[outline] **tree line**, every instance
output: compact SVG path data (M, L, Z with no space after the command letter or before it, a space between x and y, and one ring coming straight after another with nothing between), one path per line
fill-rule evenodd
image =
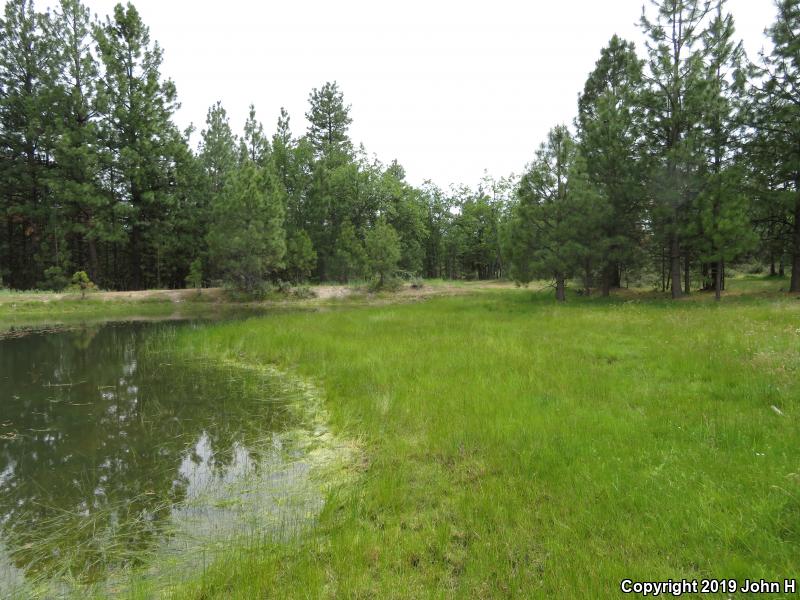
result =
M774 273L791 268L791 291L800 288L800 0L778 0L778 18L767 30L774 49L754 62L745 55L724 0L655 0L640 20L647 42L641 56L632 43L615 36L603 50L580 95L574 124L554 126L521 177L484 178L477 187L410 185L397 161L385 165L349 139L350 108L336 82L327 82L309 93L306 131L294 133L289 114L282 108L273 131L267 132L252 106L241 131L235 131L220 101L210 106L195 149L191 146L192 128L182 131L173 123L178 104L176 86L161 73L162 53L133 4L119 5L103 20L94 19L80 0L63 0L51 11L37 12L31 0L8 0L0 27L0 274L0 284L19 289L65 287L74 272L86 271L93 282L106 289L197 286L221 282L252 293L274 282L341 281L373 277L381 283L398 275L452 278L511 278L524 284L535 279L552 280L562 301L569 280L605 294L625 281L647 281L677 298L698 286L719 293L724 287L726 266L745 259L767 263Z
M631 43L615 36L603 50L580 95L574 134L565 126L554 127L521 180L515 205L511 206L508 251L513 276L522 281L545 277L554 279L557 297L563 301L566 280L579 277L587 291L596 286L605 293L621 284L622 277L649 273L654 284L678 298L696 286L721 294L727 264L750 257L769 263L773 274L787 262L791 265L790 291L800 291L800 3L796 0L779 0L777 21L767 30L774 48L756 63L750 62L735 35L734 22L724 0L656 0L639 21L647 40L642 57Z

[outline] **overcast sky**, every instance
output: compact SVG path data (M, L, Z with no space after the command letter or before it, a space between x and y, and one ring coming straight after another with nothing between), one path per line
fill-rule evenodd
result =
M175 81L182 107L177 116L178 125L203 127L208 106L218 99L224 103L236 131L242 128L250 102L271 135L281 106L288 108L296 136L305 130L308 92L328 80L337 80L352 108L351 138L386 163L397 158L415 185L429 178L443 187L451 183L476 184L485 170L498 177L522 170L551 126L574 120L577 96L603 47L614 33L635 41L641 54L644 44L637 24L644 0L408 0L390 3L373 0L264 1L138 0L134 3L164 51L163 73ZM755 58L765 43L763 32L777 13L772 0L728 0L750 58ZM92 11L104 16L112 11L114 0L84 0ZM43 9L48 3L40 0L36 6Z

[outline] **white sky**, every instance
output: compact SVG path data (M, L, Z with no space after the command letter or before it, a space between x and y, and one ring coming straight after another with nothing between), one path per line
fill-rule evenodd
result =
M308 92L328 80L337 80L352 111L351 138L386 163L397 158L415 185L428 178L444 187L451 183L475 184L486 170L497 177L522 170L552 125L573 121L578 95L600 52L614 33L634 41L642 55L642 38L637 25L644 0L408 0L390 3L373 0L284 0L279 2L187 0L135 0L135 5L164 51L163 73L175 81L182 107L177 116L178 125L203 127L208 106L221 99L236 131L242 129L250 102L271 136L281 105L289 111L295 136L305 131ZM728 0L751 60L766 42L762 31L775 19L773 0ZM94 13L111 14L115 0L84 0ZM42 9L51 2L39 0L37 8Z

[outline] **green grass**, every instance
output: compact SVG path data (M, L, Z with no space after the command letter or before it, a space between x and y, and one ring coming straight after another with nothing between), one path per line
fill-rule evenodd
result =
M157 319L223 316L246 312L254 313L258 311L258 307L226 302L216 302L202 296L194 297L177 302L161 297L110 300L97 298L89 293L84 300L77 294L54 299L51 293L33 294L29 292L11 292L5 291L0 294L0 332L13 327L36 326L46 324L74 324L86 322L98 322L134 319Z
M88 298L84 300L76 299L65 299L45 302L34 300L12 301L0 302L0 337L10 330L44 327L54 325L64 325L68 326L119 320L137 320L181 318L211 314L213 310L204 306L186 303L179 305L163 300L140 300L132 302L122 301L105 301Z
M232 547L197 574L176 573L173 598L529 598L619 597L620 579L659 580L703 577L780 580L797 575L800 564L800 299L779 292L787 280L746 276L730 282L729 295L717 304L709 293L672 303L660 294L623 293L612 299L570 297L568 304L557 306L550 293L508 289L401 304L358 306L343 302L319 311L287 312L181 332L179 351L257 364L275 364L313 381L322 392L332 426L341 439L355 441L360 453L347 482L332 489L314 531L291 543L260 540ZM156 594L146 578L134 578L128 597L149 599ZM85 302L108 318L114 304Z
M343 437L358 440L362 452L355 480L332 491L315 531L294 544L255 544L234 548L174 593L176 598L361 598L618 597L620 579L760 578L780 580L797 575L800 564L800 299L754 288L755 295L731 297L716 305L708 295L688 302L576 299L557 307L548 294L508 290L401 305L354 307L265 317L183 333L184 350L218 356L233 354L251 363L274 363L314 380L323 391L334 429ZM747 279L737 283L740 290L752 289Z

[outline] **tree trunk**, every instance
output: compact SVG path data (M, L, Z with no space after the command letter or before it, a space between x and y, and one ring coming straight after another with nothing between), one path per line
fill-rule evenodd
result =
M562 302L566 301L565 290L565 276L560 273L556 273L556 297L557 301Z
M584 291L586 296L591 296L591 287L593 286L593 282L591 266L591 262L587 259L584 266Z
M770 276L775 276L777 275L774 255L771 251L770 256Z
M689 253L687 252L684 258L684 292L686 295L690 295L691 277L691 271L690 266L691 266Z
M13 288L15 282L16 264L15 266L14 230L12 217L9 215L6 219L7 238L8 250L8 255L7 259L8 263L8 277L5 284Z
M90 277L93 282L97 283L99 279L98 275L99 267L96 243L93 238L87 239L89 251L89 268L91 277Z
M603 270L602 285L601 292L603 297L609 297L611 288L618 289L622 287L621 280L621 268L616 264L610 264ZM664 267L663 254L662 252L662 291L665 291Z
M714 284L715 290L715 297L716 301L720 301L721 297L722 286L723 262L720 258L715 265L716 274L715 272L715 280Z
M795 202L793 237L792 263L792 271L790 287L790 292L800 292L800 180L796 184L797 196Z
M130 289L137 290L141 289L141 264L140 241L140 230L138 225L134 224L131 229L130 242L130 257L129 268L131 269L129 281L130 283Z
M680 246L677 234L673 233L670 240L670 268L671 294L673 299L677 299L682 296L681 289L681 281Z

